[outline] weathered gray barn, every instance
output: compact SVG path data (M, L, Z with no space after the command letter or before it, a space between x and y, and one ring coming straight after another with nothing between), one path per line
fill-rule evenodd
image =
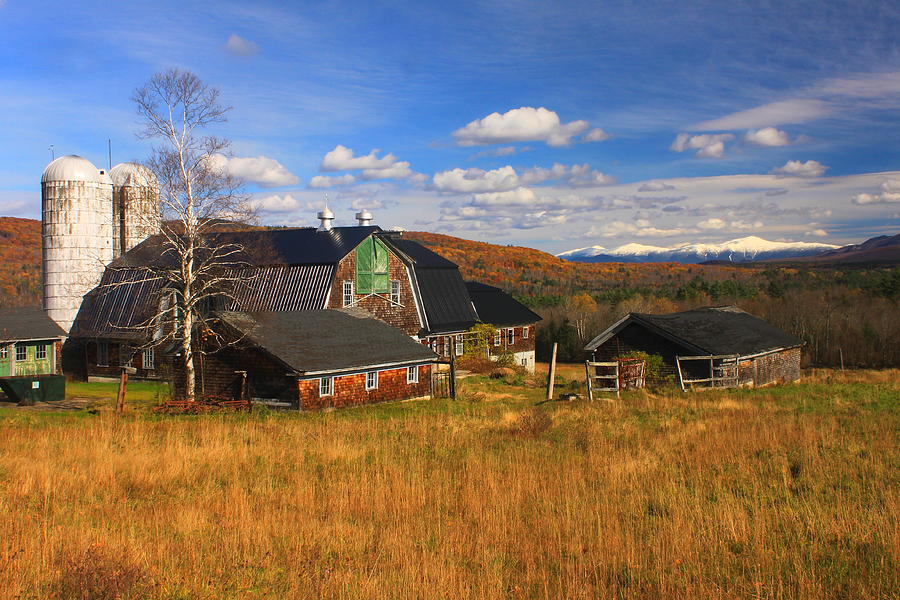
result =
M636 351L662 356L664 362L662 376L679 376L679 357L692 357L680 361L683 380L713 379L725 373L734 385L755 386L796 381L800 378L801 349L803 342L797 338L735 306L709 307L668 314L629 313L584 346L593 361L613 361Z

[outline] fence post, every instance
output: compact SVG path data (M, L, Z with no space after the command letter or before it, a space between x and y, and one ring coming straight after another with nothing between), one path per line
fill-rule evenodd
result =
M587 387L588 399L593 402L592 385L592 379L590 371L590 361L585 361L586 383Z
M555 372L556 364L557 348L558 344L554 342L552 350L551 360L549 370L549 376L547 396L546 398L548 401L552 399L553 395L554 388Z
M449 388L451 399L455 400L457 399L456 380L455 353L455 348L453 348L450 353L450 367Z

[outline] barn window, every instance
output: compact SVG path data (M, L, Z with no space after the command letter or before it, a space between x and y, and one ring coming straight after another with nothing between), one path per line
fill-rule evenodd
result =
M324 377L319 380L320 385L319 388L319 396L330 396L333 394L334 386L334 377Z
M412 366L407 368L407 384L419 383L419 375L417 366Z
M109 362L109 346L107 342L102 342L97 342L97 366L108 366Z
M8 358L8 347L6 346L2 346L4 347L0 347L0 360L7 360Z
M27 346L20 344L16 345L16 352L15 361L23 361L27 360Z
M502 342L502 335L500 330L498 329L499 330L495 330L494 334L493 345L496 346L500 346Z
M515 328L508 328L507 331L507 345L513 345L514 343Z
M396 304L400 304L400 282L393 279L390 283L390 296L391 302Z
M527 327L523 327L523 332L522 337L523 339L527 339L529 336L529 327L525 326Z
M343 306L347 307L352 305L354 300L354 285L352 281L343 281Z
M356 291L360 294L370 294L374 293L387 294L389 290L389 277L388 273L389 261L389 252L386 246L379 240L373 237L369 237L356 248Z
M143 350L142 360L143 368L149 370L155 369L155 353L153 348L148 348Z
M464 352L464 338L461 334L455 336L455 352L456 356L461 356Z
M35 355L36 360L45 360L47 357L47 346L44 344L40 344L36 346Z
M378 371L371 371L366 373L366 391L377 389L378 387Z

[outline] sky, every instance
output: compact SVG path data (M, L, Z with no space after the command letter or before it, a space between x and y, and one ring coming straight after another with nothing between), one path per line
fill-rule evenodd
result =
M900 230L900 3L886 1L622 2L478 1L299 2L158 0L151 2L0 0L0 215L40 218L40 176L52 155L77 154L107 168L107 140L111 140L113 162L147 159L153 143L135 137L140 125L130 95L155 73L174 67L194 72L232 107L227 122L212 132L233 142L222 166L247 181L245 189L265 225L313 226L326 196L339 225L352 225L354 212L367 207L381 227L433 231L491 243L525 245L553 253L594 244L610 248L632 242L669 247L689 242L718 242L754 234L771 240L848 244Z

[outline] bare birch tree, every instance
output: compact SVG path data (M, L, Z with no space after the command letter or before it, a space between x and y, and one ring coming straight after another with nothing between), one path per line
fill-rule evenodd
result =
M223 171L221 157L229 147L229 141L203 132L208 128L225 121L230 108L219 103L219 91L206 85L193 73L173 69L155 75L132 95L143 126L137 137L159 141L146 165L156 174L160 188L160 202L164 224L161 230L163 242L162 256L172 267L166 271L167 285L172 291L172 306L163 306L155 319L157 334L156 343L167 337L177 341L180 347L187 400L193 400L197 394L195 358L199 351L198 333L206 330L206 309L211 299L228 293L227 289L232 280L227 274L238 262L243 249L238 244L225 242L219 232L223 219L231 222L248 220L249 216L245 197L239 193L241 182Z

